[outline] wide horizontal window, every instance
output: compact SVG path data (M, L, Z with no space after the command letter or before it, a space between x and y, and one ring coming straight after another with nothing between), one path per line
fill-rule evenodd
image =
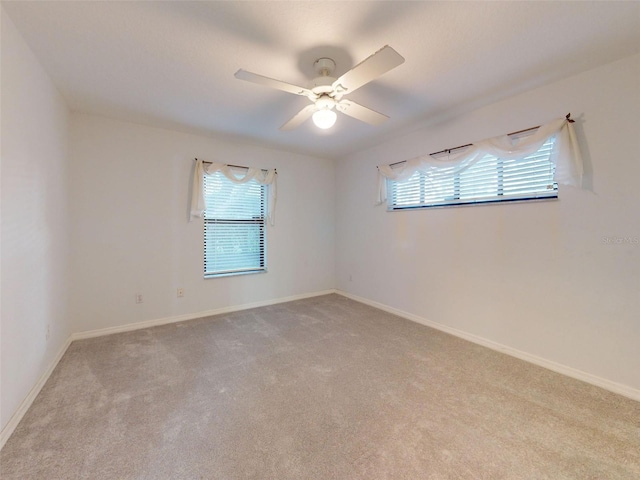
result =
M387 179L388 207L392 210L427 207L433 207L507 201L518 201L557 197L558 186L554 179L555 166L550 157L554 146L555 136L551 136L534 154L518 159L504 159L488 154L483 156L472 164L462 169L457 166L434 169L428 173L417 171L407 179L402 181Z
M410 209L496 202L521 201L558 197L558 185L567 185L580 188L582 184L583 166L576 134L573 128L573 121L568 113L564 118L553 120L545 124L508 134L489 138L466 145L389 164L378 165L377 205L387 204L390 210Z

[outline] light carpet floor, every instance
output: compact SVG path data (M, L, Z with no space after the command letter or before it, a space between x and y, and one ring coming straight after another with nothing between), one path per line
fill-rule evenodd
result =
M278 479L640 479L640 403L400 318L335 294L192 321L74 342L0 454L0 479Z

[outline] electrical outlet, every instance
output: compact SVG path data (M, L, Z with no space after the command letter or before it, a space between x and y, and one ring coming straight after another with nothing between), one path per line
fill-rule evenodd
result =
M144 303L143 302L143 295L141 293L137 293L135 298L136 304Z
M177 289L177 297L184 297L184 288L181 288L181 287Z
M352 281L353 281L352 275L350 273L349 278L350 283Z
M49 341L50 337L50 324L47 324L46 333L46 341Z

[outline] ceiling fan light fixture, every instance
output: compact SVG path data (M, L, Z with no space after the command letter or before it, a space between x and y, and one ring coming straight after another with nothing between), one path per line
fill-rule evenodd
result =
M313 86L309 89L239 69L235 74L236 78L280 90L289 93L306 97L312 102L297 113L279 128L283 131L288 131L298 127L311 116L315 125L321 129L329 129L335 124L337 116L334 107L340 112L357 120L376 126L386 121L389 117L343 97L363 86L403 63L405 59L391 47L387 45L370 56L336 79L332 76L336 65L332 59L326 57L318 58L314 64L314 68L318 75L312 82Z
M319 128L324 129L328 129L332 127L336 122L337 114L332 110L326 109L322 109L317 111L313 114L312 119L315 125Z

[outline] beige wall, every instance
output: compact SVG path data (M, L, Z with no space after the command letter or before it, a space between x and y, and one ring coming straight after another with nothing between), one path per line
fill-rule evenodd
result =
M71 292L71 306L75 332L104 328L315 292L334 288L334 270L335 179L333 161L263 148L235 144L221 140L149 127L87 115L73 114L71 122L71 192L73 229L72 240L73 251ZM201 219L189 222L188 216L194 157L226 163L278 169L278 197L275 226L267 226L267 253L268 273L219 278L203 279L203 225ZM135 294L143 293L144 303L135 304ZM184 287L185 297L177 299L176 290Z
M634 56L511 98L443 122L419 128L411 134L350 156L337 164L336 287L347 292L521 351L635 389L640 389L640 214L640 189L637 182L640 177L638 116L640 112L640 56ZM570 112L577 119L576 128L586 164L585 190L561 186L558 201L389 212L383 207L373 207L376 182L376 165L401 160L544 123ZM606 238L631 238L626 244L606 243Z
M68 112L63 99L6 14L1 10L1 43L2 48L1 83L1 163L1 279L0 428L4 427L39 378L51 363L71 333L67 308L69 215L67 206L68 140Z

